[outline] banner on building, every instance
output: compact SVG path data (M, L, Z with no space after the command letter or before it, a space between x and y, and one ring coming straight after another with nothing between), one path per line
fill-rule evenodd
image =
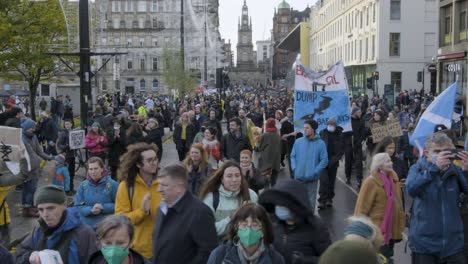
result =
M326 128L328 119L335 118L344 131L352 131L349 109L348 87L343 64L340 60L326 72L315 72L304 67L304 66L296 62L295 73L295 85L294 96L295 100L294 109L294 123L296 129L303 129L304 120L313 119L319 123L318 132Z
M85 131L83 130L71 130L69 136L69 145L71 150L84 148L85 146Z

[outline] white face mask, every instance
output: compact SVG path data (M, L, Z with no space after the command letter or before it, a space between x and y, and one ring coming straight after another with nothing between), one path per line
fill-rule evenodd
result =
M336 128L335 126L329 125L328 124L327 129L329 132L335 132Z

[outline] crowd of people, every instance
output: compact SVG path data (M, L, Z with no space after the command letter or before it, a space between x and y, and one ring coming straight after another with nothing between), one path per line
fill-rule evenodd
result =
M295 129L293 99L287 96L276 97L249 93L232 93L223 97L196 95L176 99L165 96L104 95L98 98L95 110L89 113L89 123L82 126L87 129L85 148L88 155L84 180L76 176L76 151L69 147L69 132L75 128L75 120L64 114L73 107L62 95L52 100L50 110L42 109L38 122L25 116L22 108L12 105L0 115L0 125L22 128L22 146L19 173L15 174L0 160L0 244L0 258L8 263L25 263L40 264L47 249L57 253L65 263L163 263L276 263L393 263L394 245L402 241L404 231L408 226L412 264L427 263L465 263L463 203L459 195L468 193L468 151L456 148L460 134L443 126L437 126L427 141L424 153L418 153L409 143L409 138L425 108L433 98L406 91L397 96L394 108L390 110L387 102L378 98L350 97L350 112L352 131L344 131L335 118L328 118L325 129L319 131L320 124L315 120L306 120L302 131ZM334 205L335 183L341 160L347 184L354 186L359 192L354 211L343 234L336 235L340 240L332 244L330 226L316 215L315 210L330 210ZM15 187L22 192L23 217L38 217L38 223L17 247L14 257L4 249L10 245L10 217L5 195ZM404 132L402 137L388 137L374 143L370 127L376 123L382 124L397 119ZM178 160L164 164L160 163L168 145L162 143L167 131L171 131ZM54 161L49 182L43 182L44 161ZM453 124L465 132L467 120L462 118ZM281 171L287 172L289 179L278 179ZM406 201L411 201L411 208L406 208Z

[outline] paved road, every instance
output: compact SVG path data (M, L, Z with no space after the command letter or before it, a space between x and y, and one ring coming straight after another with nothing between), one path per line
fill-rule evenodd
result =
M358 194L355 181L352 188L344 183L344 179L343 162L338 171L338 177L335 189L336 196L334 200L334 207L316 212L325 223L328 223L331 234L333 240L337 240L343 238L343 231L346 225L345 219L353 214L354 207ZM36 221L35 219L22 218L19 211L21 194L20 192L11 192L8 197L8 201L12 212L12 238L17 238L31 230ZM178 156L176 150L170 137L164 144L164 150L161 165L162 166L178 162ZM410 264L410 254L403 251L407 240L405 240L395 246L395 263L400 264ZM279 180L289 179L289 173L287 169L282 169L279 176ZM79 174L83 173L81 170Z

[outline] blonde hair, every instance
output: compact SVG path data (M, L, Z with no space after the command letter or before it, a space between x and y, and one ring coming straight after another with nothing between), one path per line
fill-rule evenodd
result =
M373 156L372 161L370 168L370 171L371 175L379 171L379 169L381 169L384 163L386 158L390 158L391 157L387 154L389 153L378 153Z

